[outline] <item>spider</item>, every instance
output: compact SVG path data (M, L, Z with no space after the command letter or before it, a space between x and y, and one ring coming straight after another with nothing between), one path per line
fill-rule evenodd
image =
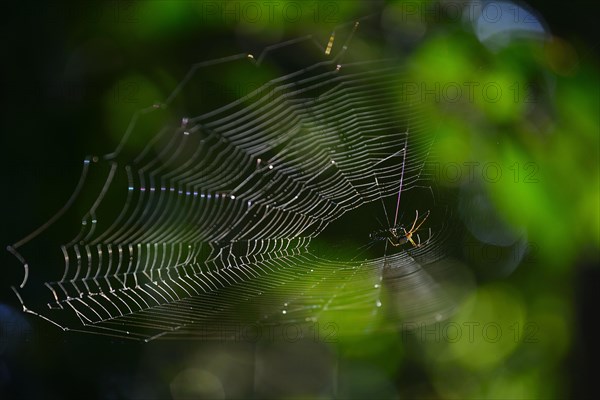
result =
M421 247L420 235L416 234L417 242L413 241L413 236L427 219L430 213L429 209L425 216L417 226L419 215L418 210L416 210L416 216L411 228L407 231L402 224L390 228L377 231L370 234L370 238L376 241L386 240L395 247L400 246L409 242L415 247Z

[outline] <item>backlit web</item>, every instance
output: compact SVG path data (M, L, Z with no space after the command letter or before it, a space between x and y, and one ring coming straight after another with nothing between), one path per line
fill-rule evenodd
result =
M260 327L294 326L295 330L323 329L335 335L368 333L380 329L400 329L447 318L455 306L453 290L461 276L449 258L452 218L443 195L436 190L429 166L435 156L435 128L418 104L410 104L402 95L403 72L397 59L367 59L352 47L358 23L337 28L335 42L306 37L273 46L256 55L246 53L194 65L169 98L137 112L117 149L108 155L86 157L80 182L66 206L38 230L8 248L23 265L23 280L12 287L26 310L62 328L141 340L184 338L239 338L240 332L252 337ZM264 80L235 101L208 109L195 96L203 84L231 66ZM369 234L393 226L393 219L410 228L417 213L431 213L413 239L423 246L392 246L388 240L369 240ZM288 61L301 51L305 66L277 64L277 57ZM58 242L47 254L39 254L39 243ZM401 203L396 209L400 187Z

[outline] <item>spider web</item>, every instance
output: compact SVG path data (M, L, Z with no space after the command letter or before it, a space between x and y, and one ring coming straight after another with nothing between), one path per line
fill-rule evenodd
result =
M332 327L336 334L361 334L383 329L396 329L444 319L452 314L462 277L459 266L449 258L452 218L445 197L437 191L429 166L434 158L435 131L422 108L399 97L405 76L396 59L363 59L350 45L358 23L337 28L333 47L310 36L271 46L257 56L246 53L194 65L167 100L136 112L119 146L110 155L86 157L79 183L67 204L43 226L8 249L23 265L23 281L12 287L26 310L64 329L150 341L156 338L237 338L262 327ZM209 109L193 101L195 92L210 70L238 64L255 74L278 57L287 60L303 46L302 60L318 55L301 67L294 65L233 102ZM387 242L369 242L369 232L390 226L401 180L400 222L410 227L415 211L432 213L419 232L422 247L389 247ZM147 138L145 146L138 150L129 144L137 137ZM56 246L41 255L39 243L58 242ZM51 232L59 224L59 236Z

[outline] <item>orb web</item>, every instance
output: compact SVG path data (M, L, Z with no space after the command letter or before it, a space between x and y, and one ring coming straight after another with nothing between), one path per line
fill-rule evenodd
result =
M429 165L435 158L435 128L420 105L407 102L401 92L406 76L398 59L366 59L351 46L357 23L338 28L335 42L305 37L266 48L260 55L242 54L195 64L166 100L137 111L117 148L107 155L85 158L80 181L68 203L43 226L8 248L23 265L23 281L12 286L25 310L67 330L144 340L175 338L236 338L250 328L295 324L332 326L336 334L356 334L447 318L453 310L452 282L460 279L457 267L448 259L452 222L444 197L437 192ZM305 66L271 77L238 99L208 110L190 100L198 85L195 80L211 68L225 68L233 63L254 72L265 68L274 52L296 51L296 45L310 46L321 59L310 59ZM399 220L410 227L416 211L432 213L418 233L421 246L389 246L387 241L368 241L372 229L389 228L395 211L400 211ZM138 136L143 138L144 146L131 146ZM399 190L403 201L396 209ZM39 246L56 240L57 246Z

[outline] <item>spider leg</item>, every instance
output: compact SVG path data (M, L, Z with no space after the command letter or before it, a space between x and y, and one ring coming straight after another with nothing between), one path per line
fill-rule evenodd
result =
M367 249L374 245L376 242L377 244L377 240L372 240L372 241L364 245L359 247L357 250Z
M364 253L374 245L378 241L372 241L372 242L367 244L367 245L362 246L357 250L361 250L362 248L362 251L360 251L350 260L353 261L357 258Z
M411 232L413 232L419 229L422 224L426 221L430 213L429 209L427 213L423 219L416 228L415 230L411 229ZM414 228L414 223L413 226Z
M386 220L387 224L387 226L390 226L390 222L382 195L379 187L379 183L377 178L376 176L374 177L379 196ZM383 223L382 225L380 221L380 225L383 226Z
M412 237L407 237L408 241L410 241L411 244L415 247L420 247L413 241Z
M391 238L388 237L388 241L395 247L399 246L400 244L401 243L397 243L397 244L392 241Z
M413 232L418 219L418 210L416 210L416 217L410 230L409 231L409 232Z

